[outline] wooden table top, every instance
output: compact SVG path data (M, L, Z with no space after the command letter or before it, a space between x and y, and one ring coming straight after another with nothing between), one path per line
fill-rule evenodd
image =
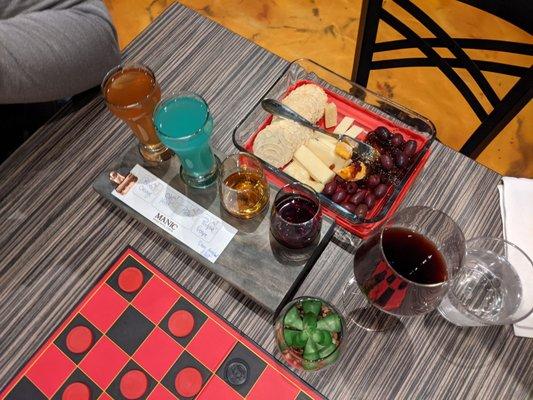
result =
M133 246L270 352L276 354L271 315L173 246L97 195L91 187L92 181L134 140L127 127L108 112L100 96L82 104L70 104L40 130L0 167L0 368L0 387L5 386L100 274L127 244ZM351 325L344 354L336 365L320 373L300 373L305 380L332 399L524 399L533 397L533 340L514 337L511 327L460 329L449 324L434 312L424 317L405 320L399 329L383 333L369 332ZM186 89L203 94L215 118L214 146L225 152L232 152L231 130L280 74L287 62L177 3L171 7L126 49L123 60L142 62L154 69L164 92ZM468 238L480 235L501 235L502 228L496 186L500 178L497 174L436 142L428 163L402 205L427 205L444 210L456 220ZM351 273L352 253L360 241L339 229L297 293L316 295L339 304L343 287Z

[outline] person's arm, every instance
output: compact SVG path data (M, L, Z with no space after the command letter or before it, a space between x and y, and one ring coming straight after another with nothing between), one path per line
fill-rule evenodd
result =
M74 95L100 84L106 72L120 62L120 55L113 26L104 4L99 0L88 0L65 9L51 9L20 14L7 19L0 19L0 104L40 102L56 100Z

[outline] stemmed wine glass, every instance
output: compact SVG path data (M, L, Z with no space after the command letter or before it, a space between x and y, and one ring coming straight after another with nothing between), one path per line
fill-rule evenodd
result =
M354 275L346 285L343 295L345 314L358 325L366 329L378 331L391 328L397 323L400 316L414 316L430 312L437 307L448 290L449 282L460 269L465 252L464 236L461 230L451 218L444 212L427 207L417 206L403 209L387 220L377 232L365 240L356 251L354 258Z

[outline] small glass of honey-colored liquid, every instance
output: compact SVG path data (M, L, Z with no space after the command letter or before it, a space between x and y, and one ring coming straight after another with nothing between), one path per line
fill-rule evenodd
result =
M249 219L259 214L269 202L269 188L260 160L253 155L241 152L227 157L222 163L220 168L219 183L219 192L222 205L226 211L235 216L240 218Z

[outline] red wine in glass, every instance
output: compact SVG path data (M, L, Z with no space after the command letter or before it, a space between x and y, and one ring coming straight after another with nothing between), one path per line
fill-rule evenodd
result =
M371 303L382 310L395 315L410 316L428 312L437 307L446 291L448 278L448 270L445 259L433 242L423 235L406 228L398 227L392 227L384 230L382 235L377 235L361 245L355 255L355 277L361 289Z
M294 249L307 247L313 243L320 233L321 227L321 221L320 204L315 192L311 189L300 183L293 183L282 188L278 193L274 202L271 213L271 232L275 239L283 245Z
M441 211L423 206L414 206L401 209L390 218L373 235L363 241L354 254L354 276L350 278L343 292L343 301L345 312L354 323L367 330L378 331L390 329L399 322L397 316L414 316L432 311L437 307L447 292L450 280L454 278L460 269L465 252L464 237L460 229L450 216Z

